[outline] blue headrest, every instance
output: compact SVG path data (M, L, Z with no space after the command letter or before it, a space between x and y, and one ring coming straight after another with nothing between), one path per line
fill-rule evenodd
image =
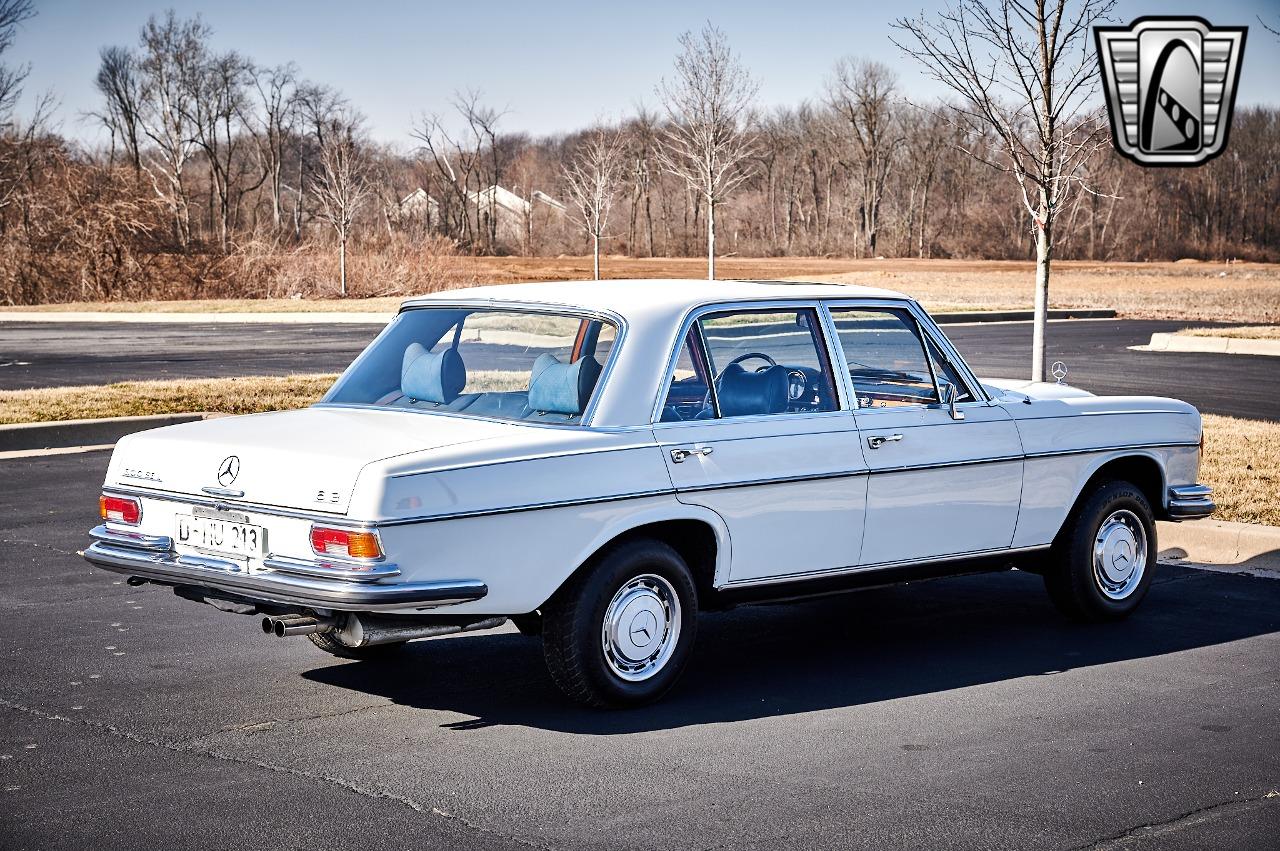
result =
M535 361L532 367L528 395L528 405L534 411L575 415L581 415L601 372L601 366L592 356L583 357L571 364L565 364L549 353L542 353Z
M461 356L455 348L447 348L434 354L427 351L421 344L414 342L405 349L402 366L401 392L412 400L425 401L444 405L455 400L465 386L467 378L465 365Z
M782 366L773 366L760 372L749 372L739 364L731 364L724 371L717 386L717 396L722 416L727 417L760 414L773 414L785 411L788 401L788 371Z

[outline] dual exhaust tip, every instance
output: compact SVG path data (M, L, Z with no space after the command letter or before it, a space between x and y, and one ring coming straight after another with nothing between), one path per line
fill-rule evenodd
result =
M261 622L261 630L266 634L282 638L292 636L305 635L332 631L335 627L334 619L328 618L323 618L298 614L287 614L285 615L270 615L264 616Z

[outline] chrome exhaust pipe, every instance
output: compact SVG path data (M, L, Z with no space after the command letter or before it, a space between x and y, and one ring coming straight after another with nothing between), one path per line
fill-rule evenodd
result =
M262 631L266 634L272 634L281 638L289 636L328 632L334 629L335 623L333 619L297 614L288 614L284 615L269 615L264 617L261 622Z

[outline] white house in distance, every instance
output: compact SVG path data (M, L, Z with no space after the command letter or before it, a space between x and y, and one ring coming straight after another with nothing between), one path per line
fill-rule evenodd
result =
M498 242L519 246L530 236L536 219L559 218L567 212L565 205L540 190L534 190L527 199L497 184L479 191L467 191L466 196L469 204L475 205L476 219L482 232L488 229L491 218L496 220L496 234ZM398 217L402 224L417 224L430 229L440 225L440 202L420 187L404 197L398 204Z
M483 190L468 193L468 199L476 205L480 225L483 230L492 216L496 223L496 234L500 242L520 243L524 241L539 206L544 207L556 215L562 215L566 209L564 205L539 190L535 190L528 200L499 185L493 185Z
M403 221L413 221L429 228L439 223L439 202L420 187L406 196L399 202L398 209L399 218Z

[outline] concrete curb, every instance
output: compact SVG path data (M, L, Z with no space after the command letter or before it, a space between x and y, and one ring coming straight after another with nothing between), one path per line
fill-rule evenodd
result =
M1149 345L1131 347L1139 350L1218 353L1249 355L1280 356L1280 339L1253 339L1211 336L1196 336L1173 333L1153 333Z
M97 446L113 444L123 436L145 430L206 419L212 415L197 412L181 414L125 417L0 425L0 452L12 452L70 447Z
M995 322L1016 322L1033 321L1034 311L1026 311L982 311L966 312L960 311L931 313L932 318L939 324L953 324ZM1093 309L1083 310L1061 309L1052 309L1048 311L1048 320L1084 319L1113 319L1118 317L1116 311L1111 309Z
M49 311L0 311L0 322L63 323L184 324L355 324L386 325L396 314L351 312L189 313L165 312L152 313ZM931 314L938 324L1031 321L1034 317L1033 311L952 311ZM1116 311L1107 309L1075 310L1067 309L1049 310L1049 319L1116 319Z
M1184 523L1159 522L1157 532L1161 559L1182 560L1203 564L1230 567L1233 572L1249 572L1254 569L1269 572L1280 571L1280 527L1206 519Z

